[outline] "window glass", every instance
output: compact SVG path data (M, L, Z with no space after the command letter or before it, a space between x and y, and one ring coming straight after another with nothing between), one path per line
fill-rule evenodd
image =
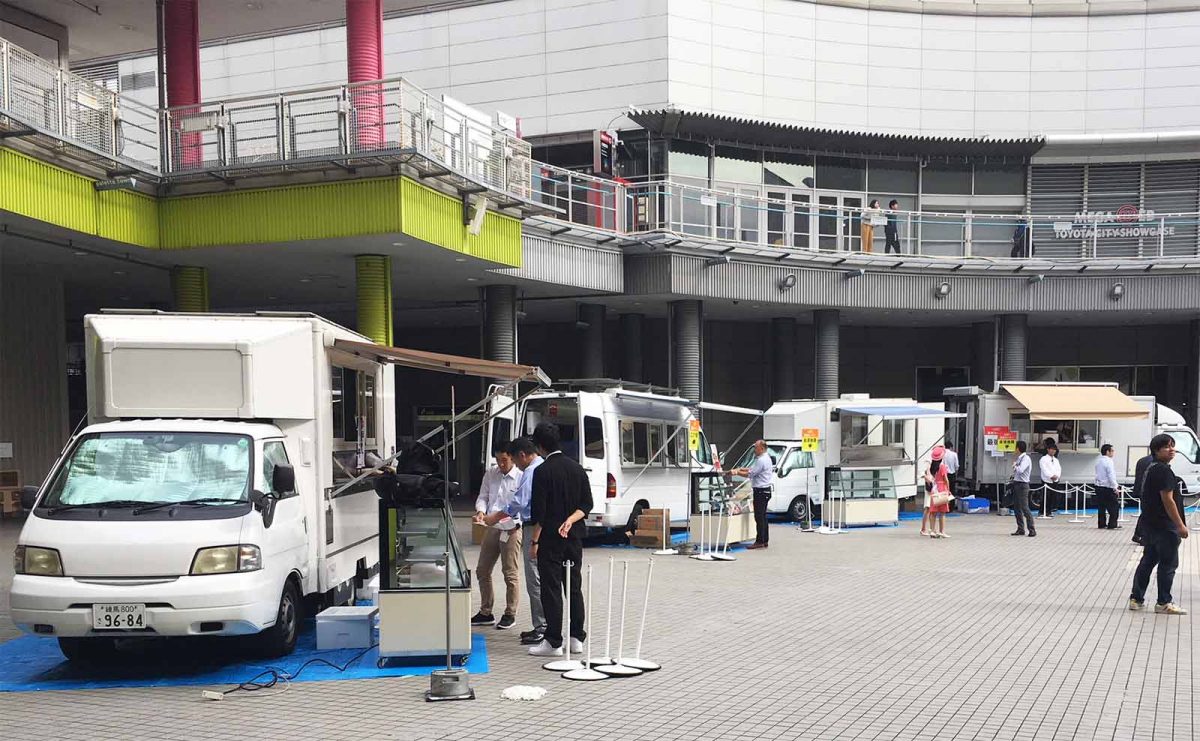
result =
M274 468L279 464L288 464L289 460L284 445L281 441L269 441L264 444L262 467L263 477L262 486L264 491L282 496L294 496L296 492L287 493L274 491L273 482Z
M716 157L714 165L715 179L735 182L739 183L760 184L763 178L763 166L761 160L761 152L754 150L747 150L733 147L717 146L715 151Z
M648 443L649 455L654 456L658 454L653 460L657 463L664 463L666 457L665 452L659 453L660 448L662 448L662 426L658 424L648 424Z
M633 463L635 455L634 434L634 427L632 422L620 421L622 463Z
M889 445L897 444L903 445L905 438L905 420L884 420L882 425L883 437L883 445Z
M863 416L843 414L841 417L842 439L842 447L850 446L863 445L867 444L866 438L868 431L868 418Z
M366 440L375 440L376 433L375 376L365 373L360 373L363 381L363 404L366 417Z
M811 452L802 451L798 448L793 448L787 454L783 462L779 467L780 476L785 477L794 471L801 469L813 467L813 460Z
M810 188L815 186L815 170L812 157L808 155L798 155L782 153L764 153L765 161L763 165L763 182L768 185L781 185L799 188Z
M707 145L677 140L673 140L670 145L668 160L669 173L673 176L680 175L701 178L707 181L708 175L708 149Z
M1200 444L1190 432L1174 431L1171 434L1175 441L1176 452L1185 458L1190 462L1195 463L1200 462Z
M343 368L332 366L331 371L333 438L337 440L345 439L343 412Z
M980 195L1022 195L1026 193L1025 182L1026 170L1024 166L1004 167L988 167L980 166L975 168L974 183L974 193Z
M868 167L868 188L874 192L888 194L916 194L918 190L918 179L919 165L915 163L880 161L870 161ZM885 206L892 196L880 197L881 204Z
M512 439L512 421L506 418L494 418L492 421L492 444L493 448L508 444Z
M162 502L180 502L205 498L246 501L251 480L251 439L240 435L205 433L170 434L166 433L105 433L86 437L78 444L57 476L42 506L51 506L126 501L153 503Z
M713 461L711 448L702 429L699 434L699 440L700 448L695 454L696 460L703 465L712 465Z
M1090 450L1100 448L1099 435L1099 430L1100 424L1099 420L1078 420L1075 429L1075 443L1076 448L1081 450L1085 449Z
M1079 380L1083 382L1115 382L1122 393L1129 394L1133 393L1133 386L1134 368L1130 366L1080 366L1079 371Z
M859 191L865 191L866 169L864 160L859 160L846 158L818 157L817 162L817 186L823 189Z
M971 195L971 169L969 165L952 165L931 163L923 170L921 188L923 193L940 194L952 194Z
M584 436L585 456L589 458L599 459L603 459L605 451L604 447L603 428L600 418L589 416L584 416Z
M752 466L756 458L753 445L752 443L732 467L733 468L748 468ZM768 445L767 451L773 463L777 465L787 449L783 446L777 445Z
M633 422L633 441L634 451L633 462L639 464L644 464L648 462L650 453L648 449L648 425L643 422Z

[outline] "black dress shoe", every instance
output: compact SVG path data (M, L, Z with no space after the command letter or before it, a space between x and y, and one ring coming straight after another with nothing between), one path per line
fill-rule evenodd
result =
M1113 526L1109 526L1105 529L1123 529L1123 526L1119 525L1115 525Z
M1025 531L1023 530L1019 530L1009 534L1012 536L1022 536L1026 535Z
M544 635L540 632L535 632L530 635L522 634L519 642L523 645L534 645L539 644L543 641Z
M1036 537L1036 533L1035 531L1031 531L1028 533L1028 537Z

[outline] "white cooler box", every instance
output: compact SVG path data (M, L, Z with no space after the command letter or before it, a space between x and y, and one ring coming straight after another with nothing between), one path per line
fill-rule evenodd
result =
M316 616L317 650L352 649L364 649L373 646L373 627L378 610L378 606L334 606L326 609Z

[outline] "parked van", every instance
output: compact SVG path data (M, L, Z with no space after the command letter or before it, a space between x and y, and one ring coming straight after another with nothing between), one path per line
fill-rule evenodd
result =
M1148 443L1155 434L1168 433L1175 438L1177 455L1171 467L1192 495L1200 493L1200 441L1178 412L1156 403L1154 396L1127 396L1113 383L1002 382L995 391L987 392L976 386L945 388L948 408L965 414L964 423L954 433L961 457L960 479L973 489L993 496L1009 480L1014 454L996 450L985 428L1003 429L1026 441L1035 459L1045 438L1055 439L1063 472L1061 482L1092 485L1095 461L1103 444L1112 444L1115 450L1114 465L1119 484L1132 485L1137 461L1148 453ZM1032 474L1035 485L1040 481L1036 460Z
M395 435L391 368L353 351L368 339L313 315L188 315L145 312L92 315L85 318L89 426L70 439L43 485L23 491L23 503L31 511L17 542L10 615L22 631L56 637L68 659L101 660L112 654L116 640L148 636L255 635L265 654L282 656L294 648L305 597L330 605L348 600L356 583L378 568L378 501L368 481L331 498L336 486L393 452Z
M835 400L797 400L776 402L763 416L764 441L775 464L776 482L768 506L769 513L784 513L793 521L817 520L824 498L836 486L835 498L847 500L845 511L837 513L838 521L849 525L896 521L899 500L917 495L921 463L943 438L946 420L957 415L945 412L942 403L920 403L908 398L871 399L867 394L845 394ZM732 467L749 468L755 457L752 443Z
M540 422L554 422L560 430L563 453L578 461L589 475L594 507L585 519L590 528L614 528L624 526L637 500L647 499L652 508L669 508L673 522L687 523L690 506L690 473L713 470L712 452L702 430L689 438L694 417L689 400L645 386L606 379L586 379L561 382L556 388L532 393L515 405L511 398L496 397L492 411L496 416L492 423L486 447L489 451L496 442L507 441L513 429L517 436L530 435Z

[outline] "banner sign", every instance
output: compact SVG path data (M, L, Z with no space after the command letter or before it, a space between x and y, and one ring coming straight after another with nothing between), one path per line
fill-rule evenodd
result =
M819 444L819 429L815 428L802 428L802 443L801 450L805 452L814 452L818 450Z

